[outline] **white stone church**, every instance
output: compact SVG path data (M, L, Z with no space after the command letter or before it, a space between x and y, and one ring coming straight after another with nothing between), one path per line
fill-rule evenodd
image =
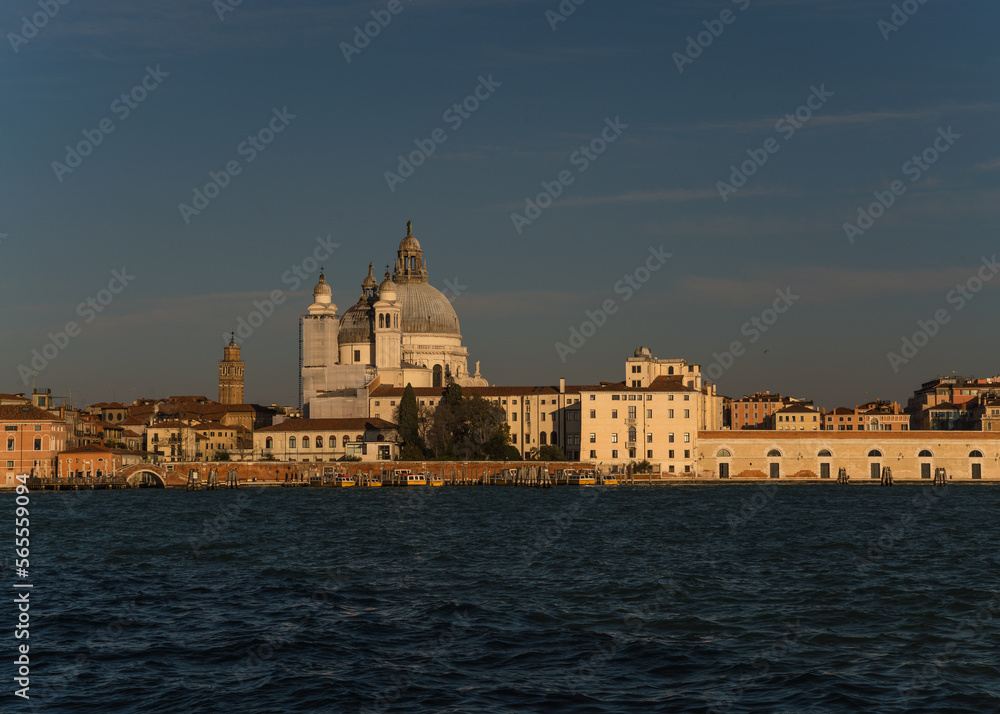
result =
M308 418L368 417L368 392L379 386L443 387L451 380L462 386L489 386L480 374L478 361L474 375L468 372L468 350L463 346L458 318L448 298L428 283L427 265L420 244L412 234L412 225L407 223L407 234L400 243L392 275L387 270L381 284L377 283L371 263L357 302L340 317L332 300L332 290L322 273L313 292L314 301L300 318L300 401Z

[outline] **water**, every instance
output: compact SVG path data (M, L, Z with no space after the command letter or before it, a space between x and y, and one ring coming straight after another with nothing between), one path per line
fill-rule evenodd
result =
M52 712L516 712L807 712L1000 711L998 517L1000 489L990 487L729 485L711 486L578 488L250 489L196 493L153 491L32 494L32 704ZM5 693L2 712L30 709Z

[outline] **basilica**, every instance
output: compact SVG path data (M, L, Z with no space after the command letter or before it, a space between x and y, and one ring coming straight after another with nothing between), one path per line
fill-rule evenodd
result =
M450 300L428 282L427 266L420 243L412 233L412 224L407 222L407 233L400 243L392 274L387 269L381 284L375 279L373 263L369 267L356 303L339 316L332 298L332 290L322 273L313 292L314 301L300 320L300 401L307 416L317 418L367 417L368 393L379 386L443 387L452 382L468 387L489 386L480 374L478 361L474 374L468 373L468 350L463 346L458 318Z

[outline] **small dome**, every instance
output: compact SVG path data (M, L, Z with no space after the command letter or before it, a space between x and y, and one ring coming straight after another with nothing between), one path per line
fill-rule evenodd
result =
M648 347L640 346L635 349L634 354L635 357L651 357L652 355L651 351Z
M313 291L314 298L318 299L319 295L332 296L332 290L326 281L325 276L322 272L319 277L319 281Z
M397 292L397 286L392 280L387 269L385 275L383 282L379 286L379 296L384 300L390 299L386 296L390 295L394 298Z

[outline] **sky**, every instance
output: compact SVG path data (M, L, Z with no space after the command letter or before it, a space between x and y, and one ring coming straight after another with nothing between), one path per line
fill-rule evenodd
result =
M995 1L733 0L611 3L606 0L411 0L364 2L144 0L9 0L0 7L0 206L0 392L30 392L32 383L76 404L182 394L217 396L217 368L228 333L243 325L247 402L296 404L298 388L298 325L322 265L341 313L355 303L370 261L380 278L412 220L433 284L453 300L470 359L494 385L585 384L625 379L624 361L641 344L658 356L697 362L722 393L734 397L764 389L796 396L830 409L878 398L903 401L922 383L942 375L998 375L998 218L1000 214L1000 53L996 36L1000 7Z

